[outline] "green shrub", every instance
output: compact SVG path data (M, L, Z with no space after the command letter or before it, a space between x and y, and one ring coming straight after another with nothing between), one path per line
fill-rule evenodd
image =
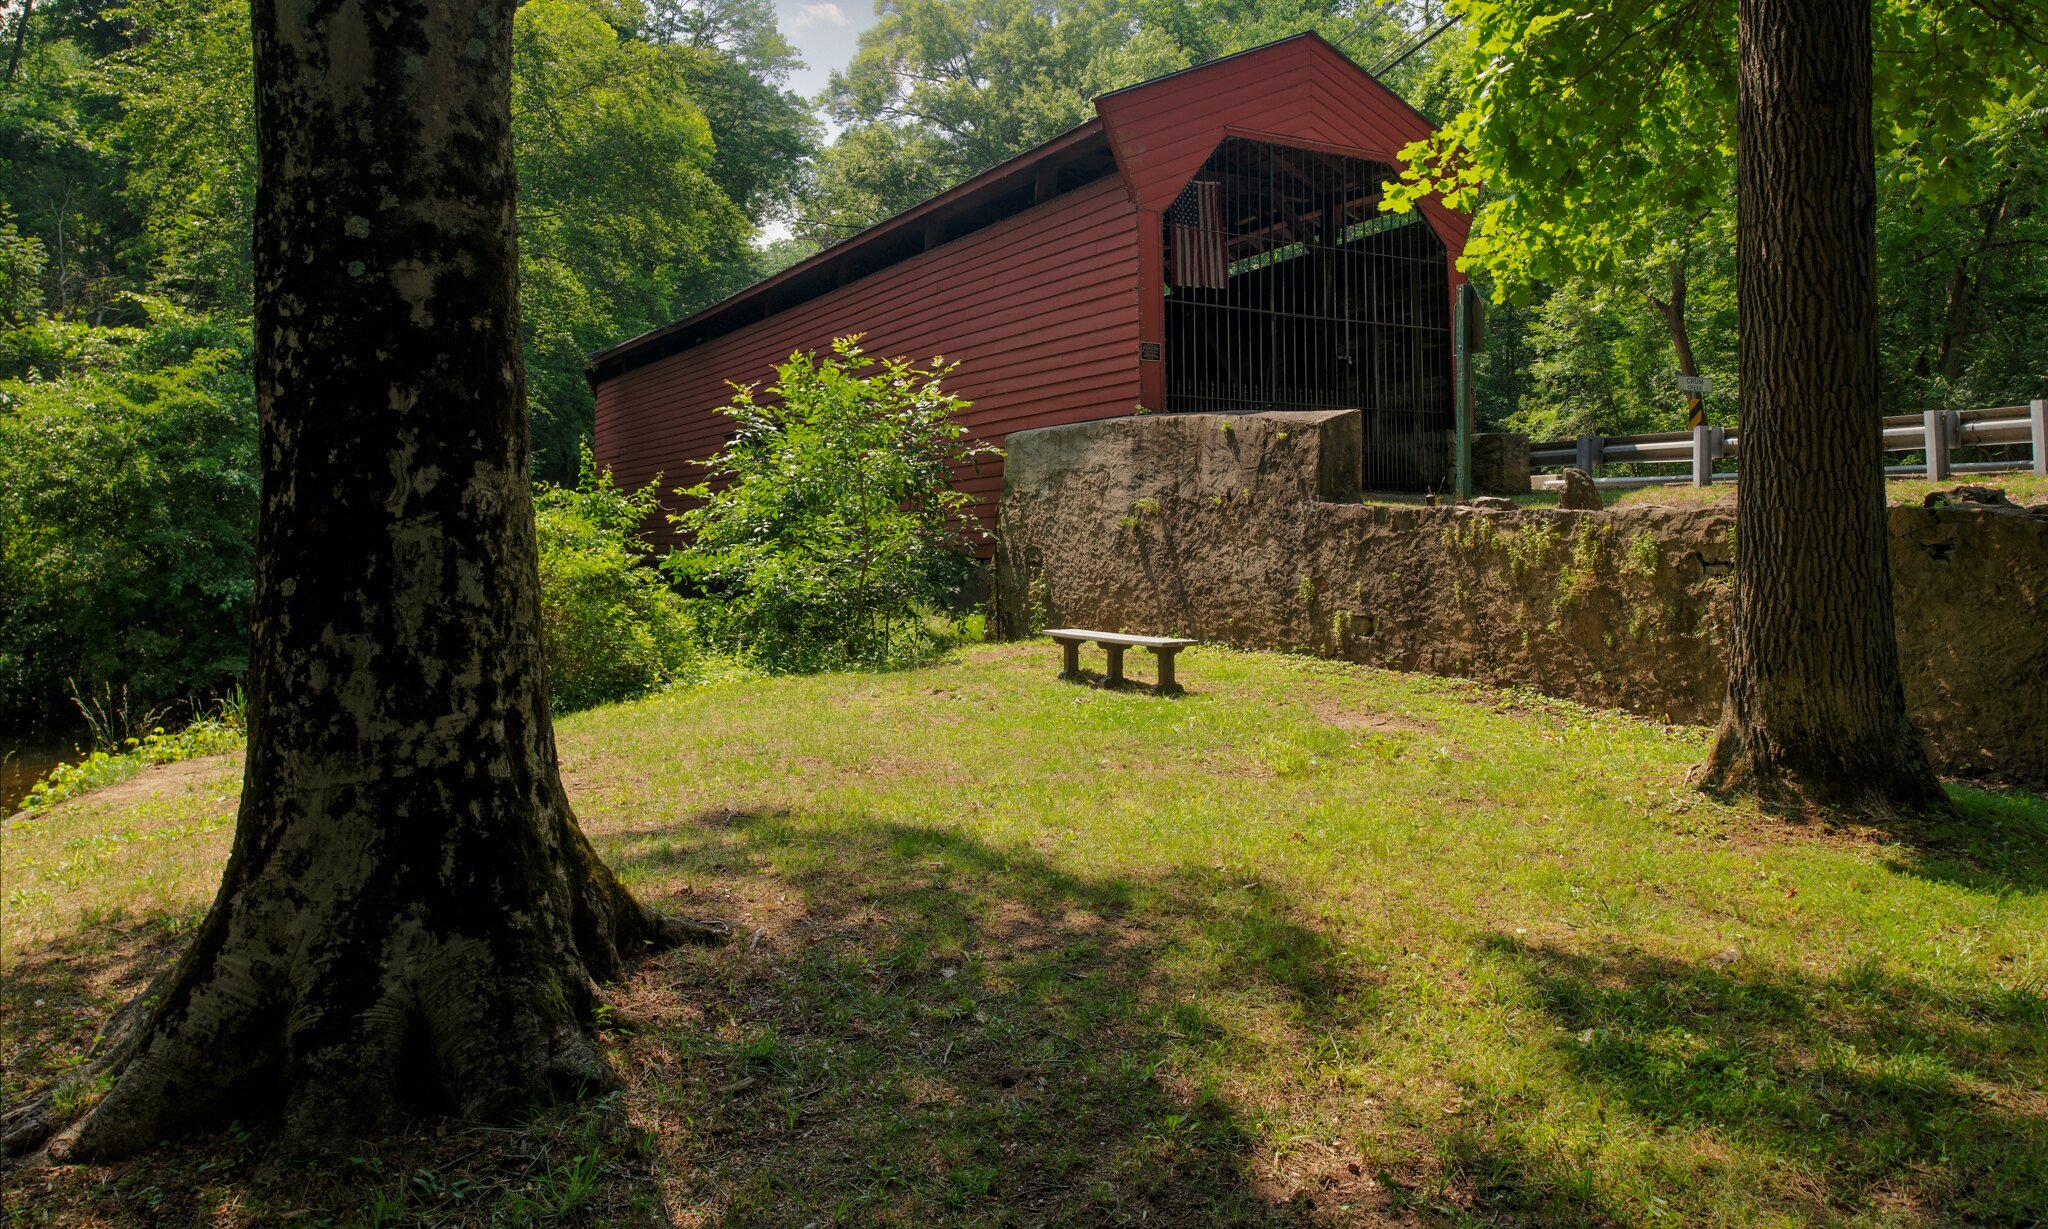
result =
M690 678L696 665L691 622L685 602L646 561L650 549L640 530L659 510L655 482L634 493L619 489L607 471L598 471L587 447L582 451L580 480L574 488L537 487L536 497L543 645L554 710L566 712L642 695Z
M0 334L0 711L58 711L73 680L88 691L112 683L132 689L145 703L220 690L244 672L257 490L254 397L247 331L194 320L161 306L148 329L114 329L41 321Z
M684 492L700 503L672 519L689 545L671 555L664 566L702 597L692 608L715 643L775 671L885 666L925 656L945 639L930 612L956 603L974 570L972 543L984 537L971 512L971 499L951 486L952 472L999 452L967 441L956 417L968 404L942 391L951 366L919 367L903 359L870 360L849 336L833 342L831 355L795 354L780 366L766 396L757 400L755 386L738 386L726 412L738 428L729 443L706 463L713 478Z

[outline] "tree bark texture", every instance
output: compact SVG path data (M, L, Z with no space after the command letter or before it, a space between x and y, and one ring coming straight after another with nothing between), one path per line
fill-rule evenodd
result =
M260 172L255 251L261 496L249 695L250 740L236 837L221 889L190 950L129 1012L99 1070L108 1092L52 1151L82 1159L125 1154L225 1114L281 1113L284 1140L308 1145L375 1132L421 1101L472 1117L499 1117L541 1099L611 1086L614 1077L590 1037L595 986L652 943L716 935L717 924L675 923L640 906L601 862L577 827L559 779L538 639L538 586L518 317L508 82L513 0L255 0Z
M1875 188L1871 109L1872 44L1869 0L1741 0L1738 129L1738 252L1742 458L1728 693L1704 784L1715 790L1753 790L1771 801L1886 810L1936 801L1941 793L1906 714L1896 649L1884 515L1875 268Z

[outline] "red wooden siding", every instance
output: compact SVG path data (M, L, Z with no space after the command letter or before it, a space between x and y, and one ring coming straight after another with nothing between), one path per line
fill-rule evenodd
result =
M1137 404L1164 407L1164 366L1139 357L1140 343L1163 340L1161 213L1227 134L1320 147L1397 163L1400 148L1430 132L1429 123L1318 37L1302 35L1097 99L1098 119L679 324L598 355L595 452L623 484L638 486L660 472L665 490L699 480L698 462L719 448L729 421L715 410L729 399L726 381L761 381L794 350L824 350L834 337L859 330L870 353L959 361L952 389L975 404L966 418L971 434L999 446L1010 431L1125 415ZM803 300L803 287L824 285L908 235L1042 172L1111 154L1118 170L952 241ZM1447 248L1450 283L1470 225L1464 217L1427 202L1422 213ZM960 479L990 517L1002 483L999 464ZM719 333L736 320L793 298L800 301L750 324ZM700 330L717 335L666 357L653 357Z
M999 446L1010 431L1126 414L1137 401L1138 310L1134 212L1119 180L1112 175L757 323L601 383L596 394L596 451L624 486L638 486L663 473L665 490L699 480L698 462L719 448L730 421L715 411L730 398L726 381L761 381L793 350L825 350L836 336L861 330L868 352L927 359L937 354L961 364L951 390L974 403L967 420L971 435ZM1000 466L984 467L980 474L963 475L961 487L992 505L1000 493Z
M1320 38L1303 35L1102 97L1096 103L1138 207L1163 211L1226 135L1320 143L1398 165L1400 149L1432 132L1429 122ZM1424 202L1422 210L1455 261L1469 232L1469 219L1432 201Z

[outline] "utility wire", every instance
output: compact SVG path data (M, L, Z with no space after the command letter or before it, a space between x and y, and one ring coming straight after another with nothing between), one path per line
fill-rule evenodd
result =
M1452 26L1456 18L1446 17L1441 23L1391 59L1370 71L1372 76L1377 77L1398 67L1424 48Z

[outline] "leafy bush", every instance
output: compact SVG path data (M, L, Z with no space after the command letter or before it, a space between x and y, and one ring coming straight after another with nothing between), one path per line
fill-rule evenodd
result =
M672 519L688 544L663 565L706 598L693 607L713 642L777 671L884 666L924 656L938 642L927 613L956 600L973 572L972 540L982 536L968 497L951 486L953 470L999 454L994 448L967 442L957 416L968 404L942 391L950 366L919 367L902 358L868 360L853 336L836 340L828 357L797 353L780 365L765 398L751 385L737 386L728 413L738 431L707 463L712 479L684 491L699 504Z
M98 329L43 320L0 335L0 558L0 710L56 710L73 680L89 691L114 682L133 688L144 702L217 690L239 678L245 666L257 491L254 397L247 330L210 324L158 305L157 322L145 329Z
M582 452L580 482L573 488L538 487L536 496L543 644L554 709L564 712L641 695L694 676L691 621L684 601L645 561L650 549L639 531L657 511L656 483L632 493L619 489L607 471L598 471L587 448Z
M11 209L0 199L0 324L12 324L31 317L40 297L40 283L47 265L45 249L35 237L21 234Z

